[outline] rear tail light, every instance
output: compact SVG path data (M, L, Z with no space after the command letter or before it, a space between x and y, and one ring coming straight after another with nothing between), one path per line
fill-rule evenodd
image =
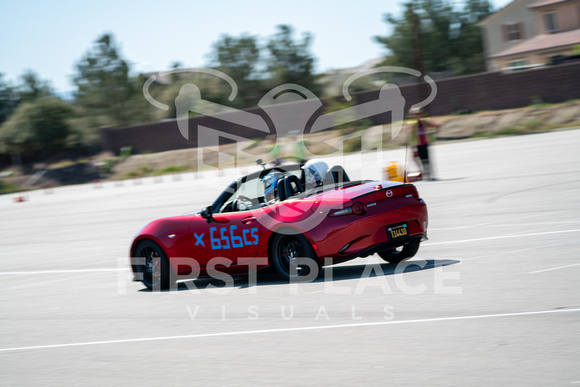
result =
M419 199L419 196L417 188L414 186L412 186L411 191L412 196L416 199Z
M352 208L352 212L357 215L362 215L367 212L366 211L364 205L359 202L357 202L353 204L351 208Z

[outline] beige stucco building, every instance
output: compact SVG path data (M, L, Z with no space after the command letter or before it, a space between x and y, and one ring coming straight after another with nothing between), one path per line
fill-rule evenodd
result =
M574 47L580 44L580 0L514 0L505 7L480 22L484 42L487 71L513 71L544 66L553 62L559 58L577 53Z

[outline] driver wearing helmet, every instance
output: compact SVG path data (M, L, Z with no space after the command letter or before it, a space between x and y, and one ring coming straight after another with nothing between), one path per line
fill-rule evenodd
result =
M308 190L322 185L327 173L328 169L328 164L321 160L310 160L304 165L305 181L306 190Z
M264 194L265 200L268 205L276 202L278 198L278 185L285 176L280 172L272 172L263 177L262 181L264 185Z

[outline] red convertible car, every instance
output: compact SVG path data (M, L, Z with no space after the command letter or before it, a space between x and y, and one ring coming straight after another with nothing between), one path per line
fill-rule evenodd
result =
M427 239L428 218L426 205L414 185L390 181L351 181L341 166L328 167L325 162L312 160L306 163L298 163L267 168L245 176L230 184L211 205L198 212L155 220L143 228L133 241L131 248L131 264L135 280L154 290L174 288L177 281L210 276L245 274L267 267L273 267L285 280L315 278L323 264L332 264L377 253L387 262L396 263L416 255L420 242Z

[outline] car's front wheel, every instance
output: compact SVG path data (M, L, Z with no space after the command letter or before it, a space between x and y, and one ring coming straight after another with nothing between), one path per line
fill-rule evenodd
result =
M384 260L389 263L397 264L405 260L413 257L417 252L419 248L420 241L416 240L417 241L412 241L397 248L394 248L378 252L379 256Z
M303 235L297 234L277 234L272 241L270 259L272 265L280 276L286 280L301 278L313 280L318 277L321 271L321 266L316 256L312 247L308 241Z
M142 282L149 290L165 290L170 288L170 268L168 259L160 246L156 243L150 240L142 240L136 246L133 253L133 269L136 273L140 273Z

